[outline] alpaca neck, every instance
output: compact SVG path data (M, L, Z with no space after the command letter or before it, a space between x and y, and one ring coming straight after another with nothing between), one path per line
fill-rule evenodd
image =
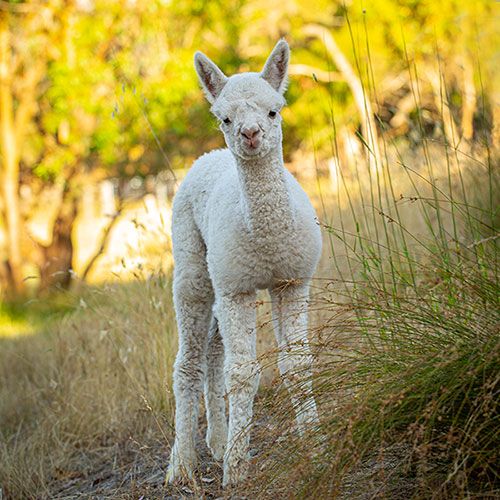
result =
M236 161L241 190L242 204L245 219L249 230L257 236L267 236L271 233L280 234L293 227L294 220L290 197L287 186L281 148L271 152L264 158L253 159L249 160L236 157Z

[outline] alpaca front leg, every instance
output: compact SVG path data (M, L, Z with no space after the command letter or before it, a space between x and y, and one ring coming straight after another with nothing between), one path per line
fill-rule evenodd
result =
M256 297L255 292L217 299L217 315L225 349L224 373L229 402L229 423L227 447L224 456L224 469L223 486L236 483L245 478L248 466L247 459L254 397L258 387L259 373L256 357Z
M217 461L222 459L226 448L227 438L227 427L225 401L224 397L225 393L224 376L224 348L219 330L217 319L213 315L209 333L209 339L207 357L207 374L205 382L205 401L207 417L207 432L206 439L207 445L211 451L213 456Z
M318 423L318 415L312 389L312 356L309 349L307 332L308 322L307 302L309 290L307 286L288 286L282 289L271 290L272 305L275 334L279 348L278 363L281 375L290 392L298 426L298 430L302 434L312 425Z
M176 308L179 330L179 348L174 366L173 385L176 406L175 421L175 441L172 448L167 478L170 483L192 477L197 460L195 448L195 439L198 423L199 403L206 371L206 354L208 338L208 324L210 319L211 303L200 301L196 303L176 297Z

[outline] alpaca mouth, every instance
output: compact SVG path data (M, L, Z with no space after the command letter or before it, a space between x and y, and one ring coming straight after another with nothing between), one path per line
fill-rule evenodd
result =
M247 139L243 141L244 146L249 150L253 151L257 150L260 146L261 142L260 138L255 138L251 139Z
M253 158L258 158L262 156L263 152L261 147L246 145L246 144L241 148L240 155L241 157L250 159Z

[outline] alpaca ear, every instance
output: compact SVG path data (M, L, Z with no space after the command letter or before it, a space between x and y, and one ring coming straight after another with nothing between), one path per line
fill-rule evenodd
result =
M266 81L279 93L283 94L286 89L287 83L287 74L290 55L290 50L287 42L282 38L276 45L268 58L260 75Z
M208 57L201 52L197 51L194 58L195 67L199 80L209 102L213 104L219 95L226 83L228 79L215 63L211 61Z

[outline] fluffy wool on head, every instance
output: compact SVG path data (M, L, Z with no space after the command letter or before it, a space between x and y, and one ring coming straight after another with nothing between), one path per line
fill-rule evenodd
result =
M285 103L283 95L287 84L287 73L290 54L289 46L285 40L280 40L273 50L260 73L249 72L226 77L216 64L201 52L195 54L195 67L202 87L212 107L212 112L218 119L228 147L238 157L248 159L264 157L272 150L281 146L282 137L280 112Z

